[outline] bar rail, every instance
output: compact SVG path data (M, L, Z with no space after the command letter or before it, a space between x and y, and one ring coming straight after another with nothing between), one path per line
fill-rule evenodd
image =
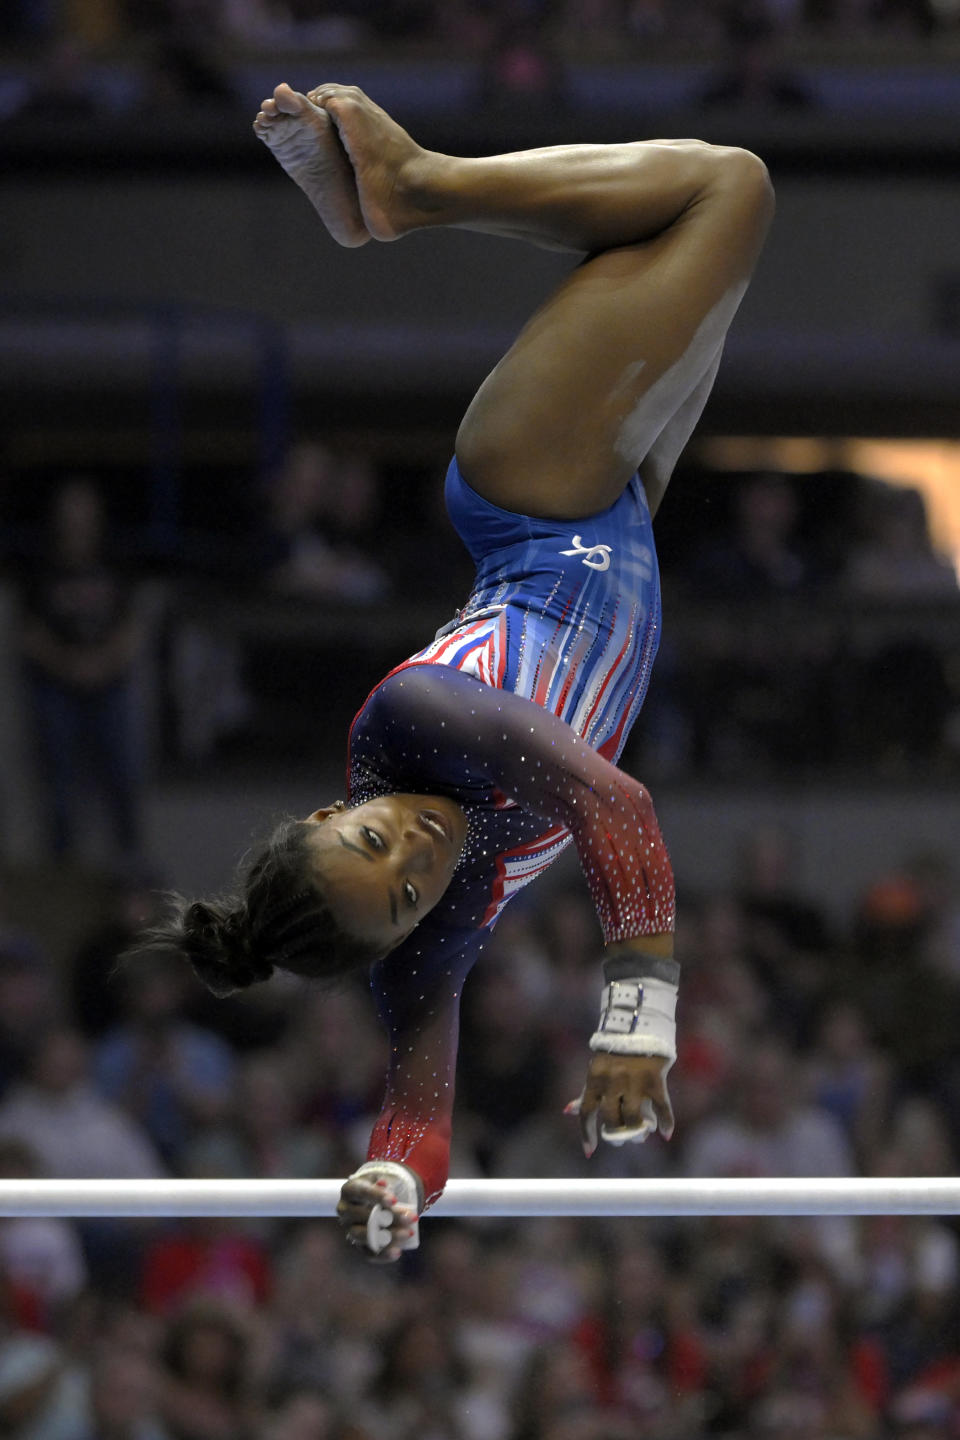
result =
M872 1215L960 1215L960 1178L871 1178L681 1179L677 1180L453 1179L429 1213L440 1217L495 1218L617 1216L674 1217ZM29 1180L0 1180L0 1216L89 1217L321 1217L334 1215L342 1181L336 1180Z

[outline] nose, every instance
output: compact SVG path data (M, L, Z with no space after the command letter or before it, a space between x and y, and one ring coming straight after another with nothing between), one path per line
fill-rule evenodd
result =
M403 831L403 860L407 868L420 873L431 869L435 856L435 846L432 839L415 820L412 819L405 824Z

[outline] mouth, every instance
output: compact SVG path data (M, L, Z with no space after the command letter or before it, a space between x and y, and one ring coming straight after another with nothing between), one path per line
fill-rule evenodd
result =
M435 810L421 810L418 814L418 824L435 838L444 842L448 845L452 844L452 835L449 823L445 816Z

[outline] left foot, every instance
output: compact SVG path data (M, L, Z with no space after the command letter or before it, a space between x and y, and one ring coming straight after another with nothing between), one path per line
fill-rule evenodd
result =
M372 238L388 242L424 225L436 224L445 207L445 183L451 160L420 147L408 133L358 87L328 83L309 91L309 100L325 110L334 123L341 144L351 164L363 222Z
M273 97L265 99L253 125L255 133L272 151L283 168L305 193L334 240L343 246L355 248L368 242L372 235L364 220L352 165L330 115L322 106L284 83L276 87Z

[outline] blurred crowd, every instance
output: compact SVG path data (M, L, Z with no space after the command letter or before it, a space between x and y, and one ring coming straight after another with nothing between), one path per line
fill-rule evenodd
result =
M483 4L432 0L266 0L6 0L0 12L0 51L31 62L28 78L0 100L11 113L35 114L46 108L75 116L121 109L168 110L182 102L250 107L238 64L286 54L330 58L439 56L475 66L477 81L465 103L530 102L561 108L571 100L563 71L574 60L648 61L660 52L717 65L706 86L687 98L710 104L753 102L791 107L814 103L815 93L792 67L791 57L806 46L840 46L845 56L913 38L923 46L956 33L960 19L960 0L672 0L483 0ZM103 61L134 67L137 77L132 86L97 69Z
M258 49L297 45L320 50L360 50L407 43L415 55L433 44L445 54L482 56L493 45L510 41L545 50L556 44L562 52L585 38L591 50L638 45L667 36L708 54L710 41L761 23L783 34L836 33L866 37L873 31L927 31L957 22L957 5L950 0L698 0L684 5L675 0L519 0L457 0L443 5L436 0L384 0L374 7L361 0L159 0L45 0L11 0L4 10L7 37L46 39L59 34L100 45L160 35L189 39L200 35Z
M953 1440L960 1424L960 1235L956 1222L917 1218L791 1220L423 1222L421 1249L390 1269L366 1265L331 1220L288 1222L0 1219L0 1430L17 1440L784 1440ZM600 938L587 896L563 875L534 887L509 908L465 989L453 1169L458 1176L682 1176L955 1175L960 1147L960 1071L954 1033L960 986L960 908L954 859L917 854L869 884L851 915L838 919L793 885L789 836L770 828L745 837L736 884L721 895L684 894L677 945L684 961L677 1064L670 1079L679 1126L672 1142L602 1149L588 1162L564 1104L579 1091L598 1002ZM55 962L35 935L0 924L0 1177L344 1177L361 1160L382 1084L386 1051L363 980L330 993L291 977L215 1002L179 963L116 961L159 900L128 880Z

